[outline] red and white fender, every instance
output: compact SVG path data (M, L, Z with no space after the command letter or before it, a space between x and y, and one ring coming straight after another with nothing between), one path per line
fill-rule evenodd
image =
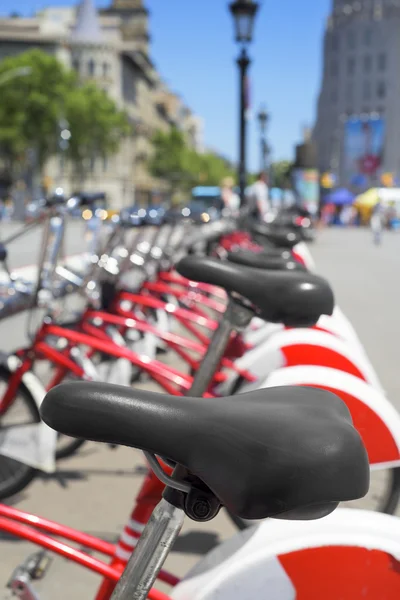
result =
M298 366L281 369L274 372L268 377L260 387L275 387L289 385L296 385L316 387L328 390L341 397L348 407L352 416L354 424L362 437L367 450L371 466L377 468L396 467L400 466L400 415L386 397L380 392L360 379L347 373L326 367L308 366Z
M313 329L289 329L274 333L263 343L249 351L235 362L238 367L249 371L257 378L257 382L263 381L273 370L300 365L311 365L328 367L346 372L362 379L383 393L383 388L375 372L367 358L352 346L338 337L324 331ZM227 387L219 388L219 393L227 393Z
M207 555L171 593L172 600L246 600L252 598L276 600L398 600L400 593L400 519L379 513L348 509L339 509L325 519L314 521L288 521L266 520L256 527L238 534Z
M315 262L305 242L301 242L293 248L293 253L295 257L303 263L306 268L310 271L315 271L316 267Z

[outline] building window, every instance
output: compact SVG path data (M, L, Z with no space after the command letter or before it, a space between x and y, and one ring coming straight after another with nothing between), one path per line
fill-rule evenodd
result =
M368 46L371 45L373 37L371 28L367 28L364 34L364 44Z
M370 100L371 98L371 82L369 81L364 81L363 88L363 99L366 100Z
M387 62L387 55L384 53L382 53L378 55L378 70L382 72L386 70Z
M353 31L349 31L347 35L347 44L348 48L354 50L356 46L356 37L354 32Z
M103 158L103 172L107 172L108 168L108 158L109 157L105 156Z
M105 62L104 61L102 68L104 77L108 77L110 69L110 67L109 63Z
M354 75L355 69L355 60L353 57L349 57L347 61L347 74L350 75Z
M364 72L366 73L370 73L372 69L372 58L370 55L366 55L365 57L364 55Z
M331 39L331 50L334 52L338 52L339 50L339 40L338 35L337 33L333 33Z
M95 62L93 59L89 59L87 67L88 67L88 72L89 76L94 76L95 72Z
M80 69L80 62L78 58L74 58L72 62L72 66L74 70L78 73L79 73Z
M338 62L335 60L333 60L330 65L330 72L331 76L337 76L339 71Z
M378 98L382 99L385 98L386 94L386 86L385 82L382 81L378 83L377 90L377 94Z
M351 106L353 104L354 88L352 83L349 83L346 88L346 102L348 106Z

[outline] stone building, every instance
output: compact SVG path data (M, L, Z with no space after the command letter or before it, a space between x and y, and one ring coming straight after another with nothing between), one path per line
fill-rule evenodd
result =
M341 185L352 184L352 171L358 171L355 162L349 164L348 152L357 153L356 145L365 146L364 161L362 171L368 175L363 177L366 186L377 183L384 172L400 176L400 79L398 75L400 68L400 0L333 0L332 10L327 22L323 46L323 71L314 136L318 145L320 170L333 172ZM351 131L355 134L354 140L348 138ZM380 154L374 164L374 153Z
M126 111L133 126L133 136L124 140L117 155L106 159L94 156L88 157L84 187L88 189L106 191L111 206L118 208L138 201L144 203L149 202L154 192L161 193L167 190L166 183L153 178L148 171L147 165L152 152L151 138L158 129L167 131L173 124L183 131L188 143L198 150L202 151L202 121L166 86L151 59L150 54L149 15L141 0L113 0L109 8L97 13L93 0L82 0L78 7L49 7L30 18L0 18L0 59L37 47L54 55L69 68L75 69L83 80L93 80L111 96L120 108ZM64 164L61 157L54 157L46 167L46 174L56 185L62 185L69 193L79 185L68 166Z

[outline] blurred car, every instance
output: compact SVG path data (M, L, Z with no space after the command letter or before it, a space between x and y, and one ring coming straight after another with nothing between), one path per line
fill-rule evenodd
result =
M133 206L127 207L122 209L119 214L119 218L122 224L133 227L142 225L146 216L146 210L143 206L134 205Z
M166 211L165 218L165 222L173 223L182 220L188 219L197 224L202 224L217 220L221 217L221 211L213 206L209 206L197 200L189 202L188 204L173 207Z
M165 219L166 210L163 206L158 204L159 205L151 205L147 206L145 210L144 223L148 225L160 226L164 223Z

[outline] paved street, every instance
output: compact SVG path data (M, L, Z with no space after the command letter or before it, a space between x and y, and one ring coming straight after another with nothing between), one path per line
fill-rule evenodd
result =
M318 242L310 248L320 271L332 283L339 304L354 324L387 391L389 397L400 410L398 374L398 341L400 337L399 301L400 295L400 235L388 234L380 248L373 246L370 231L327 230L321 233ZM19 497L13 500L14 506L43 515L113 541L124 524L143 474L143 461L139 453L123 448L114 451L89 443L78 456L62 463L56 476L39 478ZM176 574L183 574L195 563L200 553L205 552L219 540L229 536L235 531L224 513L205 527L187 523L168 565ZM39 587L43 600L71 600L88 600L92 598L99 579L61 559L55 559L47 578ZM0 586L4 584L15 565L32 551L32 546L16 540L4 539L0 543ZM2 346L12 346L15 338L23 335L23 319L19 316L11 329L9 325L0 323Z
M37 260L40 250L41 241L43 236L43 226L41 225L25 233L21 238L7 245L9 265L11 269L23 267L34 264ZM82 220L70 220L67 224L65 236L65 248L67 253L71 255L83 252L85 249L85 240L84 236L85 224ZM6 240L22 229L22 225L14 223L0 222L0 241Z

